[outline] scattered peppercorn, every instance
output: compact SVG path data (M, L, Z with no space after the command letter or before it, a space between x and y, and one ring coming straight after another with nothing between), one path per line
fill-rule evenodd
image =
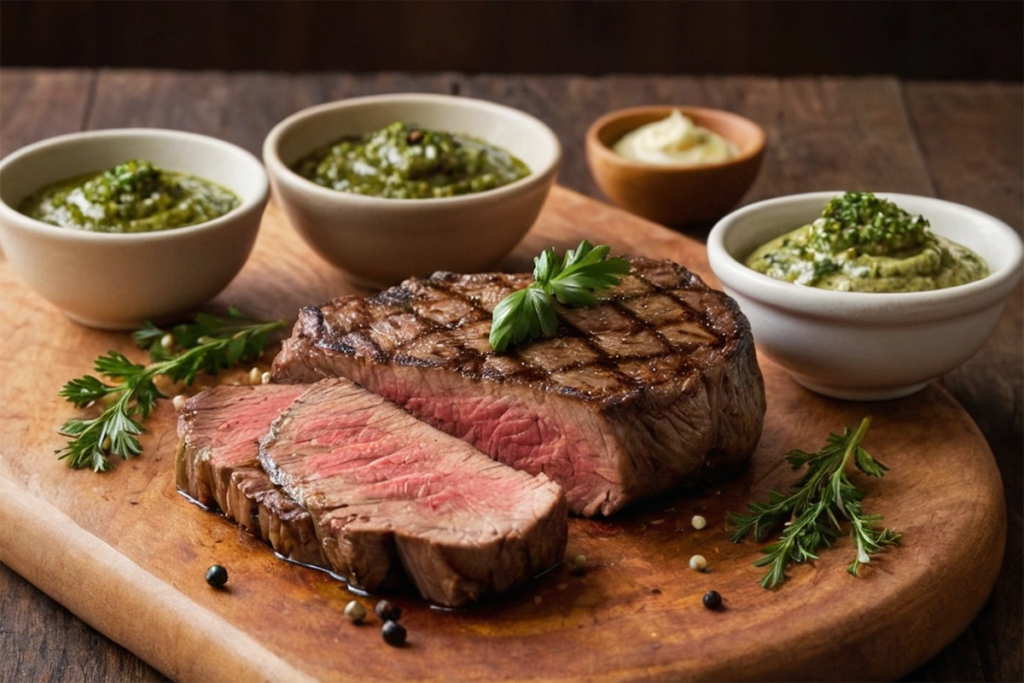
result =
M392 604L386 600L380 600L375 607L375 614L383 621L397 621L401 615L401 608Z
M722 597L717 591L711 590L704 594L702 600L705 607L712 610L719 609L722 604Z
M400 647L406 642L407 632L403 626L392 620L386 620L382 627L381 632L383 640L388 644L394 647Z
M172 402L175 409L179 411L182 410L187 400L183 394L175 395Z
M690 558L689 564L690 568L696 571L703 571L707 566L707 562L705 557L701 555L695 555Z
M696 515L692 518L691 523L692 527L696 530L701 530L705 528L707 523L705 518L700 515Z
M361 623L367 614L367 611L361 602L355 600L348 602L344 610L344 615L354 623Z
M585 573L587 566L587 560L586 556L581 554L576 556L572 561L570 565L570 572L575 575L581 575Z
M208 584L216 588L221 588L228 582L228 574L226 569L220 565L213 565L206 571L206 580Z

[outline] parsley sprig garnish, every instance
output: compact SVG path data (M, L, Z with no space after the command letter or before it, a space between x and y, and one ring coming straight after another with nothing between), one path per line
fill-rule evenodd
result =
M790 562L800 563L818 558L817 553L821 547L831 547L842 532L841 519L850 522L850 535L856 547L856 556L846 571L857 577L860 566L870 561L870 555L879 552L886 546L899 543L900 534L892 530L874 526L881 520L881 516L864 514L861 503L867 493L853 485L847 476L847 466L852 461L858 469L870 476L881 478L888 468L868 454L860 445L870 425L870 418L865 418L854 433L846 427L842 435L830 434L826 446L813 454L794 449L784 457L796 470L806 466L808 471L792 487L788 496L771 490L768 503L754 502L748 505L749 514L729 513L730 524L735 527L730 540L738 543L750 533L757 542L763 541L778 524L788 519L779 540L763 549L765 556L754 562L755 567L769 566L769 570L761 582L762 587L770 589L780 586L786 579L785 571Z
M610 250L608 245L593 246L584 239L576 250L569 249L561 260L551 247L535 257L534 282L527 287L508 295L494 308L489 339L491 347L500 354L510 346L531 339L552 335L556 332L558 323L553 300L568 306L591 306L597 303L595 292L617 285L630 268L629 262L621 258L606 258Z
M92 419L72 418L63 424L59 432L70 439L66 446L54 452L74 468L91 467L95 472L108 471L112 466L108 456L115 455L127 459L142 452L137 436L145 431L142 423L154 410L158 398L166 398L153 381L159 376L167 376L171 381L191 384L200 372L214 374L239 362L253 360L262 352L270 332L283 326L285 321L261 322L248 318L236 309L230 308L226 319L205 313L197 315L194 322L176 326L169 332L148 323L132 337L141 348L148 349L152 365L135 364L121 353L112 350L94 361L94 372L115 383L109 384L91 374L69 381L58 394L80 409L100 403L105 405L101 415Z

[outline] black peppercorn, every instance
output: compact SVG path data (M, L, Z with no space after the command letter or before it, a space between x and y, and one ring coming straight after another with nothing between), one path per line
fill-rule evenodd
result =
M383 640L388 644L395 647L400 647L406 642L407 631L403 626L392 620L388 620L383 624L381 632Z
M722 604L722 596L716 591L712 590L705 593L702 600L705 607L712 610L720 608Z
M380 600L375 607L375 614L383 621L397 621L401 615L401 608L392 604L386 600Z
M206 571L206 580L208 584L216 588L221 588L227 583L228 577L227 569L220 565L213 565Z

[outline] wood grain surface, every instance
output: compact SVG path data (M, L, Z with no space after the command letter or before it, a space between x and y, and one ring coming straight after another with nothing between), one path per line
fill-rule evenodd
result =
M173 472L176 443L174 408L165 401L148 423L143 455L104 476L70 471L52 456L62 441L53 428L71 413L41 387L56 387L107 347L138 357L127 334L97 332L72 323L18 281L8 265L0 263L0 287L7 293L0 310L10 326L0 351L1 400L21 409L5 417L0 466L0 549L9 565L97 628L177 680L490 680L785 679L868 680L897 678L923 662L970 623L996 581L1005 541L1005 511L998 469L981 433L948 393L935 386L908 400L868 405L827 400L800 388L773 364L761 358L769 404L765 430L748 470L739 477L704 490L666 496L608 520L571 519L567 559L585 555L587 572L577 577L564 564L511 594L455 614L434 609L412 596L398 596L411 644L398 652L383 645L375 628L348 625L341 612L351 596L338 581L313 570L284 564L224 519L197 509L176 493ZM794 476L780 456L792 447L815 451L829 432L855 425L866 414L874 419L866 446L892 469L883 481L861 484L873 495L868 508L904 534L904 547L879 557L858 582L843 570L854 552L846 539L812 565L792 569L790 583L774 593L759 587L759 543L731 544L725 528L726 513L790 485ZM221 310L232 304L261 319L292 318L300 306L356 291L300 242L276 206L268 208L257 246L245 269L211 307ZM521 271L543 246L571 247L584 236L621 252L673 259L713 282L701 243L557 187L532 231L501 266ZM211 564L228 566L232 578L228 592L211 591L202 578ZM700 596L713 588L724 595L726 608L718 613L703 608ZM695 553L709 558L709 571L700 574L687 567ZM695 513L708 518L710 527L697 533L689 523Z
M147 72L2 71L0 77L0 155L41 138L78 129L134 125L164 126L214 134L256 151L266 131L283 116L309 104L362 93L413 90L460 93L497 100L534 113L552 125L566 149L562 182L586 193L597 194L584 165L581 147L585 126L605 110L621 106L667 101L729 108L761 121L769 135L769 152L761 176L744 201L801 191L844 188L866 188L929 194L966 203L995 215L1019 230L1022 223L1022 90L1019 85L903 84L892 79L608 78L416 76L287 75ZM1017 289L993 339L974 359L942 381L978 424L995 453L1008 504L1009 541L995 591L969 629L933 659L908 675L911 680L1020 680L1022 675L1022 478L1021 474L1022 290ZM5 623L0 640L0 669L4 680L158 680L161 675L87 627L6 568L0 569L0 606ZM20 410L7 393L0 407L3 421ZM107 350L102 344L77 350L85 357Z

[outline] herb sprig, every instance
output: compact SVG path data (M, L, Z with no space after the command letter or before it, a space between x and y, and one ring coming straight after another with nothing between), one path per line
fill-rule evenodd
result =
M560 260L552 247L535 257L534 281L529 286L506 297L494 308L489 339L491 347L500 354L510 346L531 339L552 335L556 332L558 323L553 300L568 306L591 306L597 303L595 292L617 285L630 268L629 262L622 258L606 258L610 250L608 245L593 246L584 239L575 251L570 248Z
M106 404L99 417L68 419L58 431L71 440L55 453L73 468L91 467L95 472L108 471L112 466L108 456L116 455L126 459L142 453L138 435L145 431L142 423L154 410L158 398L166 398L153 381L161 375L175 382L192 383L200 372L214 374L239 362L253 360L262 352L270 332L284 326L284 321L262 322L247 317L233 307L225 318L207 314L198 314L194 322L176 326L169 332L147 322L144 328L134 333L133 338L140 348L148 349L152 365L135 364L119 352L112 350L94 361L94 372L115 383L109 384L91 374L69 381L58 394L80 409L99 403Z
M856 556L846 570L856 577L861 565L869 562L871 555L890 545L898 545L901 535L893 530L874 526L881 520L881 516L864 514L861 503L866 493L848 480L847 467L851 460L859 470L870 476L881 478L888 468L868 454L860 445L870 425L870 418L865 418L854 433L846 427L842 435L830 434L826 446L813 454L794 449L785 456L794 470L807 466L807 471L792 487L788 496L771 490L768 503L754 502L748 505L749 514L729 513L730 524L735 527L730 539L736 544L752 533L754 541L763 541L778 524L788 519L779 540L763 549L765 556L754 562L754 566L770 568L761 582L762 587L773 590L786 580L785 571L790 562L800 563L817 559L820 547L831 547L842 532L840 518L850 523L850 535L856 547Z

